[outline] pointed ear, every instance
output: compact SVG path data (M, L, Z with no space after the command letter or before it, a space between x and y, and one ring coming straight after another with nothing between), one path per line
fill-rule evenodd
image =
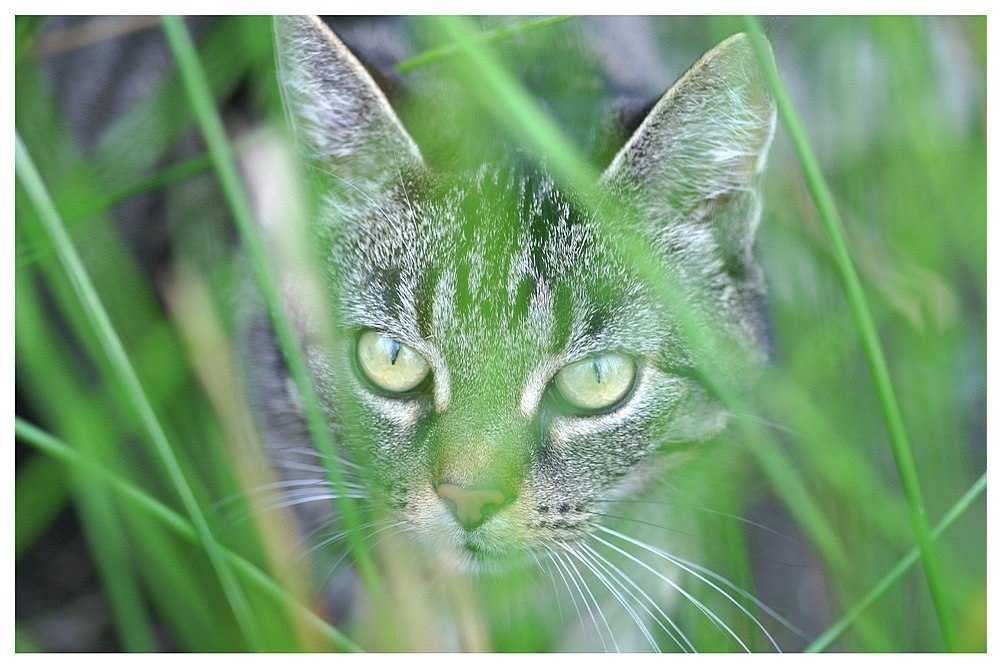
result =
M278 16L274 21L278 76L289 123L307 158L324 171L350 179L352 185L377 187L397 178L399 171L424 164L419 149L407 133L383 93L358 60L320 19L314 16Z
M677 237L666 228L681 222L711 227L716 245L725 259L736 257L748 261L759 214L758 186L775 126L775 107L746 34L732 36L707 53L660 99L605 172L602 181L640 211L673 240Z

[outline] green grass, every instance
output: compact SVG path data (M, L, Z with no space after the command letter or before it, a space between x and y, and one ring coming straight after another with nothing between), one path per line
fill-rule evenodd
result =
M808 632L803 640L764 616L760 618L784 646L810 651L985 651L985 44L985 18L807 17L764 22L776 51L778 71L766 71L782 118L770 157L758 251L769 282L775 357L751 398L717 387L736 417L727 436L677 475L678 496L716 512L695 514L699 562L759 596ZM375 627L333 627L319 616L308 563L290 564L280 536L288 512L261 514L245 488L268 479L260 451L236 436L249 420L226 394L238 343L231 286L245 270L254 276L305 404L316 448L332 454L334 448L279 296L280 255L260 236L234 162L255 139L228 137L218 107L240 87L256 115L282 124L274 83L270 21L260 17L225 18L192 42L182 20L165 18L162 27L178 70L118 118L99 141L85 151L74 138L32 45L46 22L20 16L15 23L17 440L16 551L18 586L44 575L33 563L59 537L57 520L72 508L85 537L114 630L114 645L124 649L312 651L410 647L393 612L407 607L359 529L370 517L348 500L337 504L350 529L351 555L374 599ZM404 23L414 49L395 69L406 77L444 70L463 84L473 100L597 214L591 183L603 167L564 122L567 109L592 107L598 100L571 87L586 65L546 57L548 45L583 20L571 17L510 22L426 16ZM178 224L171 234L178 265L158 281L162 302L121 237L112 207L161 190ZM718 40L746 28L757 46L754 19L665 17L649 21L673 77ZM520 624L487 615L466 628L496 650L551 649L558 623L543 615ZM535 79L567 85L560 104L541 104L508 67L511 49L545 63ZM678 610L678 622L702 650L739 650L707 617L689 606ZM765 636L701 581L690 590L708 601L757 650L769 650ZM52 609L17 610L17 650L52 650L33 621ZM209 183L220 194L203 222L174 194ZM641 246L618 249L683 313ZM786 574L809 570L809 606L774 593ZM727 515L779 520L793 542L766 540L764 531ZM203 138L207 153L176 160L171 147L193 133ZM249 263L228 253L230 215ZM706 340L702 354L719 359L719 341ZM329 479L342 485L344 476L330 457ZM687 332L700 331L692 313Z
M747 31L754 49L776 101L779 115L790 137L803 168L804 174L826 231L831 240L838 273L867 357L898 470L910 509L914 530L919 544L928 583L946 646L954 648L954 629L948 602L945 598L944 583L937 555L932 546L929 522L908 436L902 420L893 384L886 364L885 357L860 280L845 239L845 232L830 191L787 91L771 61L759 21L753 18L747 18Z

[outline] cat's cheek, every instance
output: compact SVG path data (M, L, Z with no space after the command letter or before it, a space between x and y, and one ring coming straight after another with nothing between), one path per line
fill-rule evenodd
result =
M704 388L691 382L691 386L677 406L674 416L666 425L659 439L665 444L699 442L711 439L723 431L728 422L729 413L719 401L711 397Z
M416 401L387 398L361 390L359 397L360 401L366 411L380 422L384 428L392 433L402 437L412 436L416 431L419 424L425 413L424 408ZM387 434L374 434L382 438Z
M678 424L686 420L689 401L691 396L698 391L697 385L689 379L655 371L650 380L650 399L636 418L636 422L643 424L643 429L641 439L645 448L651 452L671 443L686 441L686 435L683 428L679 428Z

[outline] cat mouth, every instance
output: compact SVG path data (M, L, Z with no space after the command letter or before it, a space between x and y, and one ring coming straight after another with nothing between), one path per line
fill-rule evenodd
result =
M477 577L491 578L496 577L502 577L517 569L518 560L513 552L497 551L468 540L461 548L460 566L467 574Z
M464 562L482 574L488 573L497 574L516 569L524 564L528 551L516 548L498 548L469 538L460 547Z
M482 564L487 563L499 563L511 556L510 552L497 550L476 542L470 539L461 546L461 550L467 558L476 563Z

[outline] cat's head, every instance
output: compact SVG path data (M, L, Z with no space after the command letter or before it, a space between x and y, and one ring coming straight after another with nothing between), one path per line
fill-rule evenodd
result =
M622 254L621 245L639 241L693 309L737 346L733 364L753 366L764 358L763 280L751 252L759 214L759 180L774 127L773 105L745 35L731 37L703 57L655 106L594 186L617 205L604 217L561 190L544 170L523 168L523 159L501 160L467 172L440 174L428 165L370 74L320 20L303 17L276 20L279 73L290 123L322 192L313 220L320 232L324 277L337 328L336 345L311 344L306 352L321 398L348 451L365 463L367 481L412 532L448 560L474 568L514 552L580 539L603 501L620 496L663 472L658 460L678 446L711 438L726 425L726 411L703 381L676 310Z

